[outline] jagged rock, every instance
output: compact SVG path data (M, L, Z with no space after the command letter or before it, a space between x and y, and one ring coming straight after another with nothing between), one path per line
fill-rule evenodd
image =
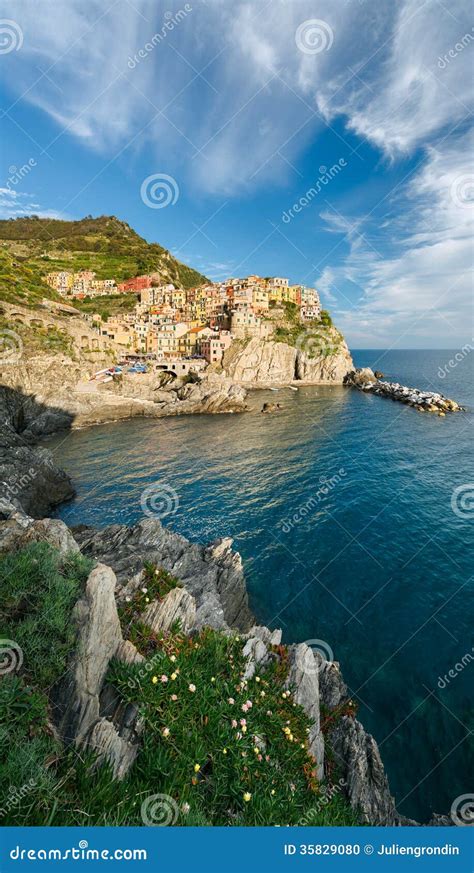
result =
M194 627L196 620L196 606L194 598L183 588L172 589L161 601L155 601L148 606L142 616L142 621L151 628L154 633L169 633L174 623L179 621L182 632L187 633Z
M44 519L36 520L27 515L21 510L17 510L15 506L5 501L0 501L0 511L3 517L3 523L0 529L0 552L16 550L27 547L31 542L46 541L59 550L61 555L79 551L79 547L68 528L62 521L55 519Z
M322 780L324 775L324 740L320 727L319 671L319 661L317 661L313 652L305 643L289 646L289 669L286 687L293 688L293 695L295 702L301 705L312 723L308 738L310 751L316 760L318 779Z
M122 635L114 595L116 579L111 568L99 563L92 571L87 580L83 597L75 605L72 617L77 629L77 641L75 651L65 676L54 691L53 700L55 707L55 721L65 742L80 744L99 717L99 697L110 660L117 650L122 640Z
M120 661L127 664L132 664L141 663L145 661L144 657L129 640L122 640L120 643L115 653L115 657Z
M272 632L265 626L253 626L247 635L247 641L243 649L243 655L248 659L244 673L244 678L248 680L255 675L257 664L265 665L270 659L269 647L273 645L279 645L281 642L281 630L277 629Z
M347 687L343 680L340 670L340 666L338 662L334 662L322 661L319 674L319 689L321 702L330 709L334 709L348 699L348 694Z
M335 330L329 330L326 337L327 341L334 343L334 353L311 356L302 349L298 349L285 343L277 342L270 339L252 338L238 351L233 350L231 355L224 359L224 364L229 375L238 383L263 385L284 384L297 380L309 383L328 383L341 384L345 375L353 369L353 363L347 347ZM308 346L312 341L311 333L308 335Z
M196 601L196 627L211 626L217 629L227 630L230 626L246 631L254 621L249 607L241 557L231 549L232 539L220 539L206 547L191 543L183 537L163 527L158 519L147 518L132 527L121 525L113 525L100 530L87 527L75 528L74 534L84 554L97 558L112 567L116 574L119 585L123 586L130 578L141 571L144 563L148 561L163 567L178 578Z
M374 739L354 717L342 716L330 734L331 746L346 786L345 791L353 808L359 810L365 821L373 825L393 826L405 823L396 810L394 800L390 793L388 782L377 744Z
M52 456L48 449L34 447L22 436L4 426L0 430L0 497L16 506L32 517L37 518L43 517L51 507L72 497L75 493L70 478L53 463Z
M106 761L110 764L114 778L121 780L126 776L138 753L138 743L132 743L123 738L118 732L113 723L105 718L101 718L94 724L89 733L84 744L97 755L95 767Z

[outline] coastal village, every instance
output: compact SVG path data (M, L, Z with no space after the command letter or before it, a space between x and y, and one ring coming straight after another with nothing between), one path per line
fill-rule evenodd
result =
M210 364L220 365L225 352L235 340L257 337L264 340L273 330L273 317L286 304L292 304L302 323L320 319L321 307L318 291L303 285L290 285L288 278L249 276L242 278L232 278L222 282L204 284L190 289L177 288L172 284L163 284L159 273L143 275L118 283L112 278L98 279L93 271L85 270L75 273L66 271L52 272L45 277L47 284L69 302L113 295L135 295L136 302L132 310L103 319L99 313L86 314L86 318L99 335L110 339L124 350L124 355L166 361L168 368L187 372L190 368L197 370Z

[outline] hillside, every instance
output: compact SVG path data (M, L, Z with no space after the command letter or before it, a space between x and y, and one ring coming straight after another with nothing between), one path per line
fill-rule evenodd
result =
M44 297L60 299L41 279L49 272L63 269L74 271L90 269L95 271L98 279L113 278L118 282L149 272L159 272L164 282L173 282L176 286L188 288L206 281L204 276L178 261L164 248L156 243L149 243L141 237L127 224L112 216L88 217L78 221L66 221L31 217L0 221L0 300L34 306Z

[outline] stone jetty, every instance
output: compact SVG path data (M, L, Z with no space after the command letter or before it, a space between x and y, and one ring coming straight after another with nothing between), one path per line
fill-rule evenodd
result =
M404 386L396 382L383 381L375 376L374 372L369 368L360 368L348 374L343 383L363 391L386 397L413 407L420 412L435 413L442 417L451 412L461 411L463 407L453 400L447 398L438 392L426 391L415 388Z

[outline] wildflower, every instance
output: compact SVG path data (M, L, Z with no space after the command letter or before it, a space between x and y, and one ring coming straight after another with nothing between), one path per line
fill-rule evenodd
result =
M159 574L159 570L157 569L155 569L155 575L158 576Z
M164 684L168 682L168 676L166 674L162 674L160 678L162 683Z
M170 733L170 729L168 727L164 727L162 731L162 735L165 737L168 737Z
M170 677L172 681L175 681L177 678L177 673L175 672L173 672Z
M294 738L292 733L291 732L288 736L289 741L292 742Z
M173 701L177 701L178 699L178 698L176 694L172 694L171 696L171 700Z
M196 691L196 687L195 685L191 683L188 687L188 690L192 693L194 693Z
M231 705L235 704L235 702L234 698L230 697L228 699L228 703Z
M261 681L259 676L256 676L255 679L256 682L259 683L261 682L259 681Z
M257 759L260 763L263 759L261 754L258 754Z
M257 754L258 755L260 751L258 747L259 746L255 746L253 750L255 754Z
M296 787L294 783L290 783L290 789L292 792L293 794L296 789Z
M170 657L170 660L173 664L176 660L176 657L173 653Z
M224 755L227 755L227 749L225 748L222 750Z
M291 733L290 728L286 726L287 727L283 728L283 732L288 735Z
M252 701L248 700L247 699L246 704L248 709L252 708Z
M305 748L305 744L303 742L302 744L301 742L300 746L303 750Z
M241 729L242 729L242 733L246 733L247 731L247 726L245 725L243 725Z
M270 792L273 797L275 794L275 789L272 789L271 792Z
M146 597L145 600L146 603L149 603L150 602L150 598L148 597Z
M242 718L241 720L240 718L240 725L242 726L246 724L246 719Z
M181 809L183 814L186 815L189 813L190 809L190 804L186 802L184 804L183 802Z
M199 649L199 644L197 643L195 643L194 647L195 649Z
M231 722L231 726L234 728L236 728L238 724L236 720L234 719L232 719Z
M265 690L264 692L263 689L260 693L260 695L262 698L266 696Z
M126 599L127 604L129 601L130 603L132 598L130 596L126 596L125 601Z
M196 773L200 771L201 767L199 763L195 763L194 766L194 772L196 772Z
M148 589L146 587L142 587L141 589L142 593L146 594L148 593Z
M155 674L152 678L152 682L153 684L157 684L158 680L158 678Z
M243 712L247 712L248 711L248 707L246 703L242 704L241 708Z
M215 683L216 680L214 676L212 677L211 678L211 683Z
M246 802L250 802L252 796L250 792L245 792L243 796L243 800Z

